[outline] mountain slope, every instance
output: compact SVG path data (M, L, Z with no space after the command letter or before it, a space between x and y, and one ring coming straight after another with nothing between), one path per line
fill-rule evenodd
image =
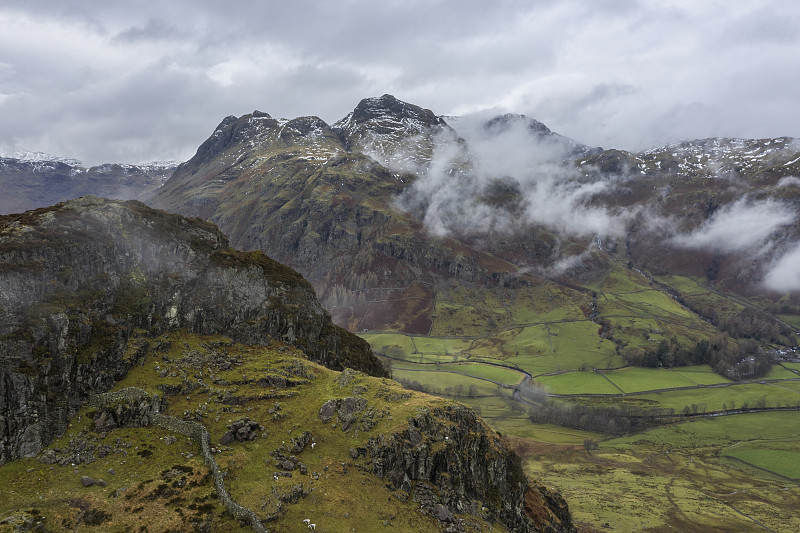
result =
M219 224L238 248L262 250L300 270L313 283L321 301L337 323L352 330L390 330L423 335L439 330L437 303L449 287L468 284L486 297L504 287L540 287L563 294L573 308L585 308L608 273L631 262L650 271L641 288L679 299L694 310L690 330L668 327L667 335L686 345L721 334L719 328L738 319L736 313L709 314L710 300L729 298L719 290L763 298L752 305L778 328L767 338L790 344L786 324L769 317L769 308L781 295L768 296L760 284L771 264L800 237L790 226L772 226L784 234L755 264L751 253L692 247L688 237L713 222L714 212L734 211L741 196L759 209L775 198L789 218L799 210L791 174L797 166L796 145L791 139L767 141L706 140L639 154L590 148L556 134L535 120L511 114L480 122L450 119L456 130L431 112L386 95L363 100L352 113L331 127L315 117L278 121L263 113L226 118L192 158L149 200L154 206L185 214L195 214ZM684 293L665 275L705 276L714 273L700 300ZM619 309L610 307L606 314L620 351L628 342L613 318ZM492 322L507 322L500 313L490 313ZM741 187L730 180L730 172L739 172ZM648 339L647 328L635 330Z
M45 154L20 154L16 157L0 157L0 187L4 192L0 202L0 214L11 213L20 213L27 210L52 205L59 202L90 194L117 199L137 199L161 186L171 175L177 166L175 162L155 163L143 165L107 164L86 168L80 161L55 157Z
M314 283L318 294L337 322L355 328L407 328L419 332L428 332L434 296L430 286L443 276L473 277L476 269L491 274L513 269L512 265L469 249L454 239L430 239L420 221L394 207L394 199L415 176L391 171L360 151L348 151L346 144L358 142L371 131L391 131L381 114L372 130L359 123L359 113L349 123L355 133L353 139L345 140L315 116L279 122L259 112L236 119L227 118L191 160L180 166L173 177L149 202L155 206L208 218L223 227L235 246L245 249L260 249L300 270ZM373 290L368 301L362 291ZM434 128L440 128L439 121L431 119ZM426 123L414 128L425 131ZM393 126L403 127L403 118ZM363 318L370 307L369 319Z
M237 340L253 343L269 343L274 338L294 343L315 360L338 370L350 366L379 376L385 373L365 342L336 327L314 297L313 288L298 274L258 252L248 254L229 248L225 236L212 224L152 210L139 202L126 203L87 197L51 207L0 218L0 351L2 362L0 412L3 416L1 461L33 454L63 430L67 421L92 392L108 389L138 360L124 356L129 336L138 328L156 333L178 328L204 334L224 333Z
M0 403L1 483L10 490L0 507L0 528L85 528L192 531L237 530L247 523L256 531L295 529L308 517L323 531L341 531L356 527L374 529L392 524L402 530L574 532L565 501L556 492L525 477L519 459L471 410L453 402L405 391L394 382L366 375L353 367L381 377L385 372L364 341L333 325L314 297L310 284L298 274L258 252L246 253L230 248L221 232L209 223L154 210L141 204L88 197L0 219Z

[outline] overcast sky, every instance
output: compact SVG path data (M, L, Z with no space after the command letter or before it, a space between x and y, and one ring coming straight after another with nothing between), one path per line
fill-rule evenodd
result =
M800 136L800 3L796 0L754 1L640 0L504 1L468 0L210 1L187 0L120 2L29 0L4 0L0 6L0 155L29 149L78 158L88 164L188 159L224 116L260 110L281 118L315 114L331 124L353 109L361 98L389 93L442 114L463 114L488 108L528 114L558 132L590 145L637 149L681 139L714 136L759 137Z

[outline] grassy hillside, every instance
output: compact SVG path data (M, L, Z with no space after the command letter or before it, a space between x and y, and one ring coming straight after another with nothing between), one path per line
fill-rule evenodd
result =
M134 337L129 349L145 356L106 397L113 400L85 406L71 422L66 433L35 458L14 460L0 468L0 484L7 488L0 510L0 532L42 524L47 530L148 531L248 531L225 510L198 440L152 424L141 427L142 413L113 394L117 391L141 390L164 401L160 416L199 423L209 431L211 452L223 475L224 485L233 501L251 510L273 531L298 531L306 518L317 524L317 531L376 531L389 526L398 531L438 531L457 520L466 531L505 530L492 510L495 503L478 502L477 512L439 520L427 507L447 485L414 481L406 488L399 488L372 473L374 465L365 453L374 442L407 430L411 420L440 416L454 406L452 401L407 391L391 380L374 378L353 371L333 372L306 359L300 351L276 341L267 347L236 344L224 337L172 333L153 338ZM452 445L446 439L422 434L423 444L433 451ZM339 405L327 418L321 407Z

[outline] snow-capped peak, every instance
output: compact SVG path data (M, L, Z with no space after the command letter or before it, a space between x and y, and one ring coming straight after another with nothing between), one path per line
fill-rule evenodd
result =
M21 161L36 163L43 162L52 162L63 163L72 166L82 166L82 162L76 159L57 156L43 152L37 151L29 151L25 152L15 152L13 158L17 159Z

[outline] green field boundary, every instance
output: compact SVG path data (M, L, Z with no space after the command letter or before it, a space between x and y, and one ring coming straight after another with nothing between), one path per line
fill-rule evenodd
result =
M759 466L735 456L730 455L723 450L721 455L727 459L735 461L754 469L770 474L791 482L795 483L800 484L800 478L792 478L779 473L769 469Z
M597 369L594 369L595 374L599 374L601 376L624 395L627 393L615 383L603 372Z
M440 370L414 369L405 368L398 370L402 372L414 372L437 373L446 373L458 375L470 378L489 382L509 390L513 390L516 389L518 385L510 385L495 381L491 379L451 370Z
M677 387L630 392L624 392L620 394L598 393L551 394L550 397L563 398L594 397L622 397L644 395L666 392L716 388L733 387L742 385L763 384L770 384L790 382L799 382L800 378L791 378L787 379L783 379L742 381L738 382L688 386L684 387Z

